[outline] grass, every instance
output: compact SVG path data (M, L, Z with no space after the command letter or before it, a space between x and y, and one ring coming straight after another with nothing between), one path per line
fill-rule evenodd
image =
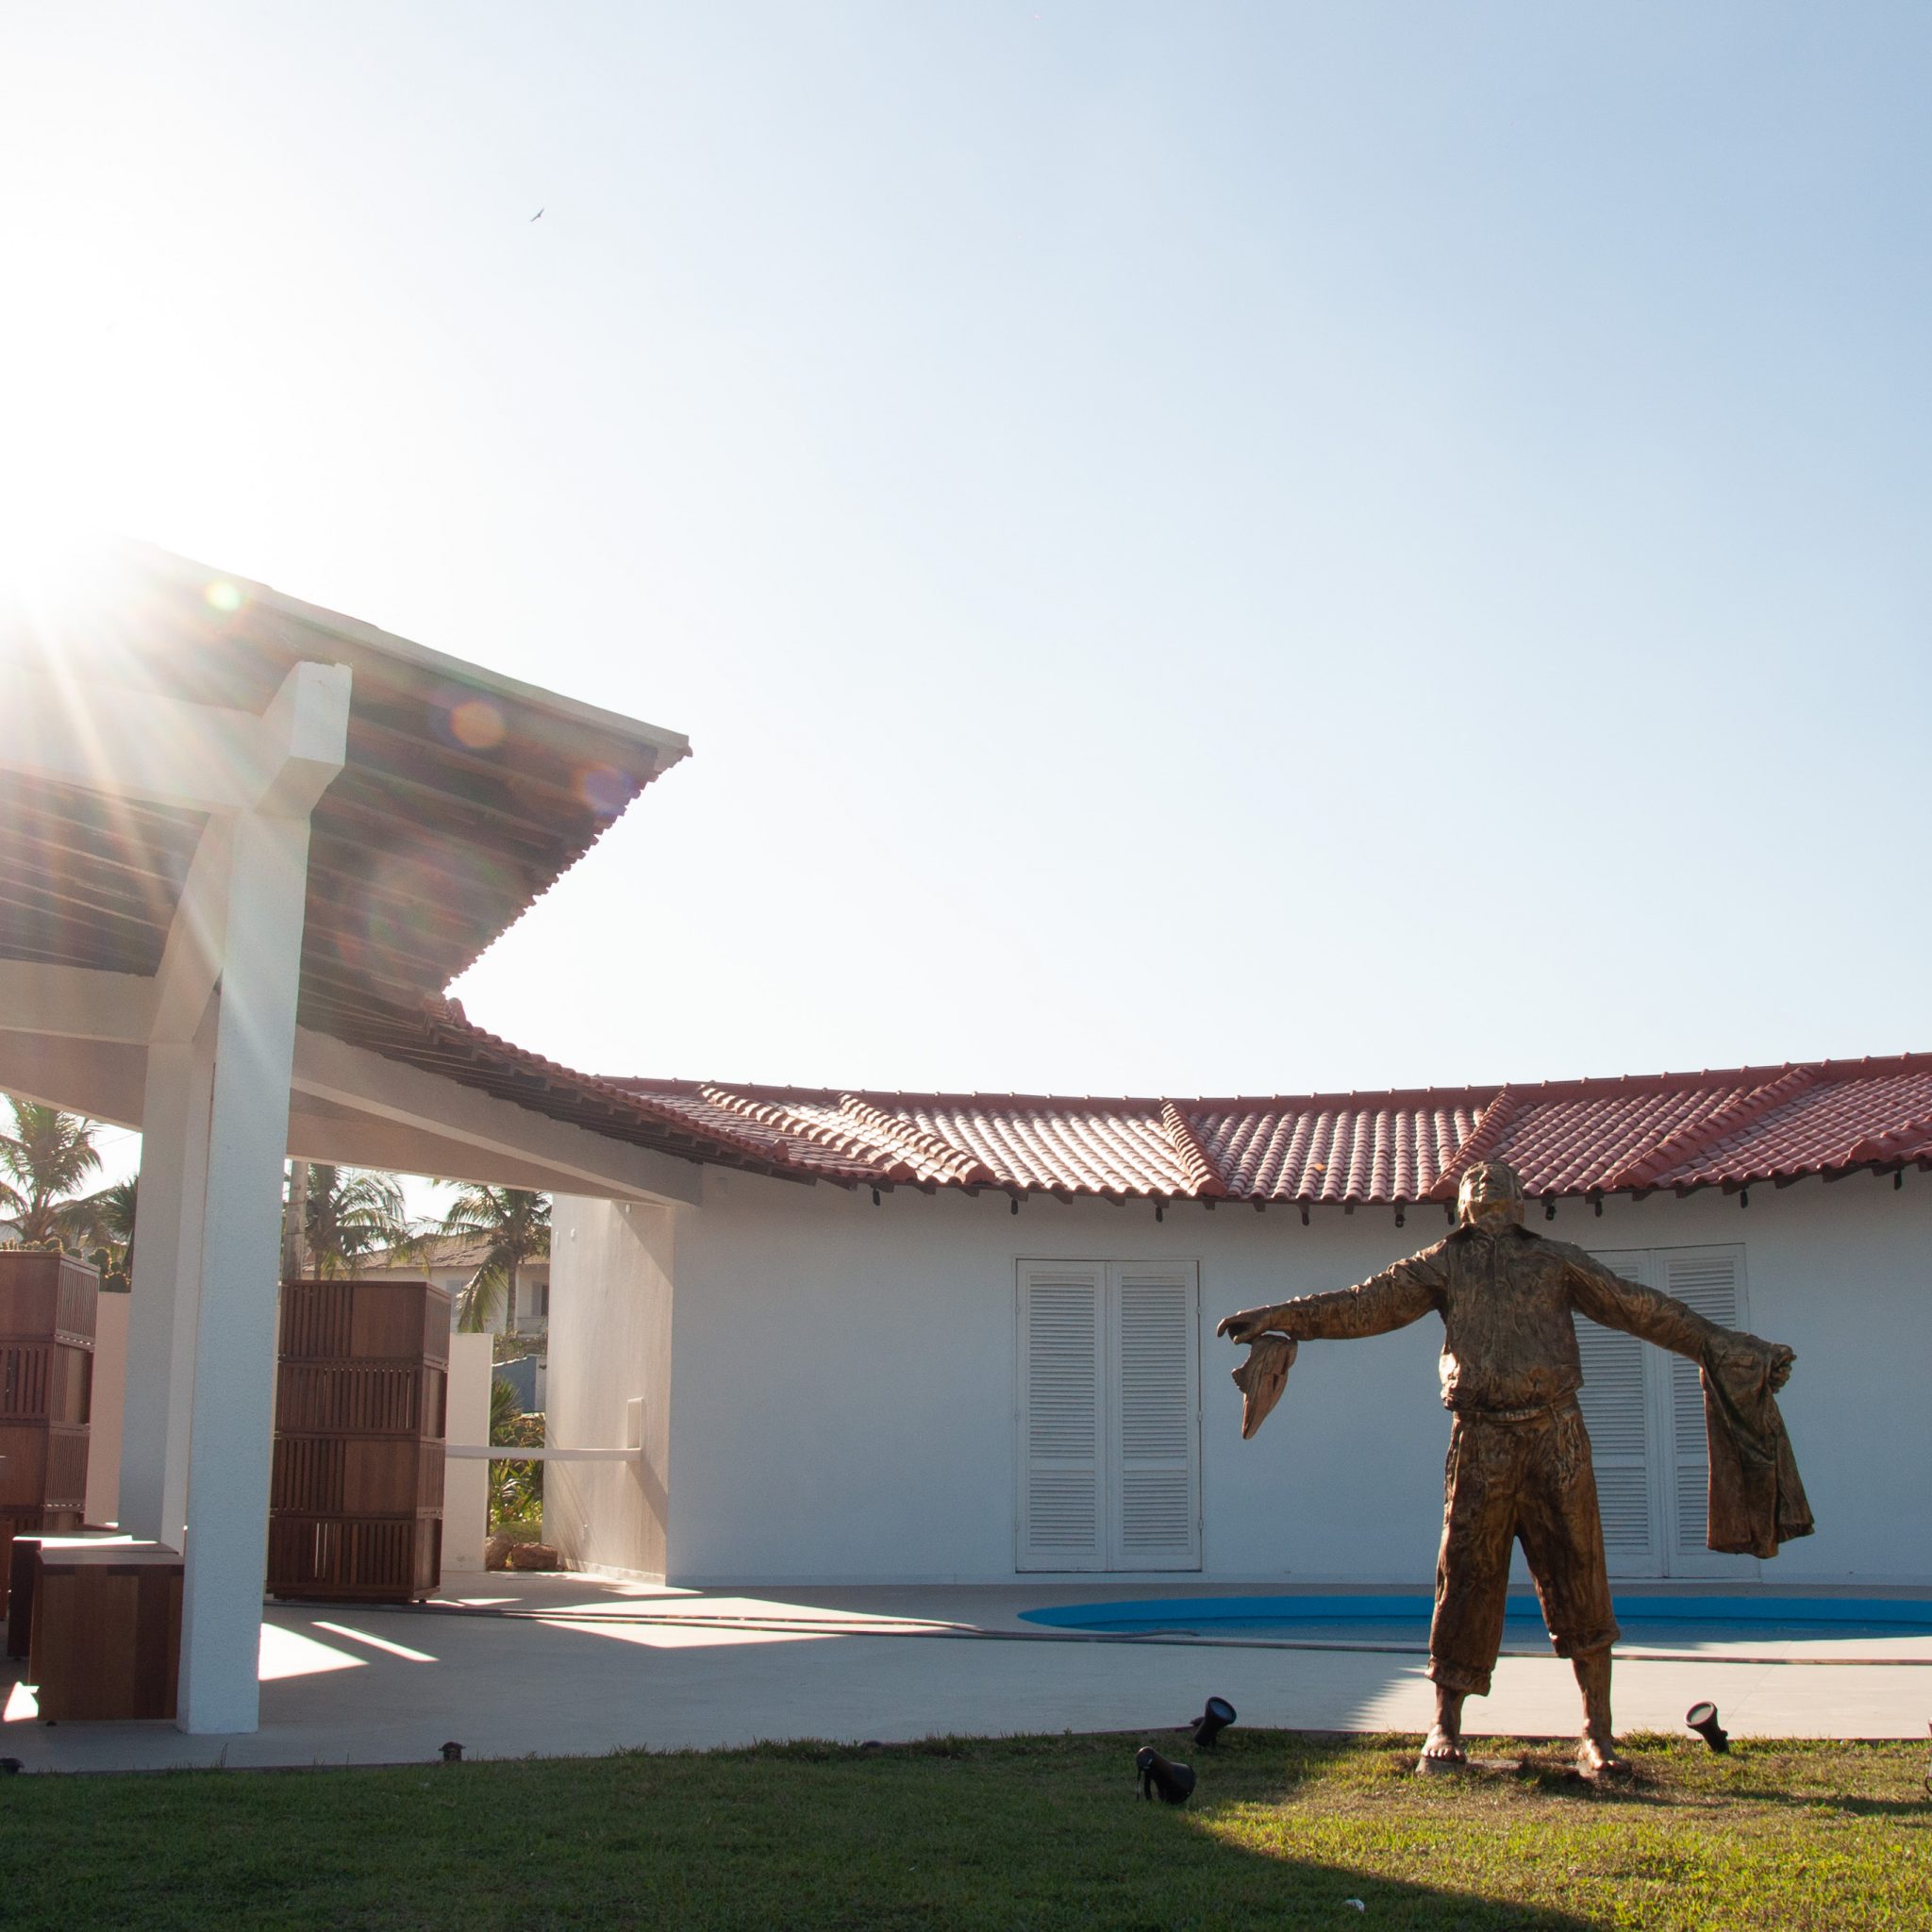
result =
M266 1928L514 1927L1350 1927L1923 1928L1932 1924L1932 1815L1922 1744L1739 1743L1722 1758L1693 1741L1633 1737L1637 1776L1621 1790L1594 1791L1569 1775L1563 1747L1532 1748L1524 1769L1424 1781L1411 1774L1417 1740L1235 1730L1197 1761L1201 1786L1184 1810L1136 1801L1130 1738L1083 1737L935 1741L883 1750L818 1746L296 1774L187 1773L111 1777L12 1777L0 1786L0 1925L170 1928L237 1924ZM1476 1743L1474 1751L1520 1755L1522 1745Z

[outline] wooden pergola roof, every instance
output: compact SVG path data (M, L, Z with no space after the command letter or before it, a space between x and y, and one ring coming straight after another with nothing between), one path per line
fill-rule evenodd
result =
M84 603L47 614L0 608L0 654L75 686L95 678L183 702L259 714L298 660L347 663L354 677L347 763L313 813L302 983L302 1022L329 1030L371 1001L410 1007L460 974L585 852L645 785L690 751L685 738L521 684L268 588L158 551L125 545L90 583ZM140 974L156 973L205 818L30 775L0 772L0 958Z

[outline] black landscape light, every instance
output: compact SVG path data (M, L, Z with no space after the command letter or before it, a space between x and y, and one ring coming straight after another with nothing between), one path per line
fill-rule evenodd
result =
M463 1761L463 1745L458 1740L447 1740L440 1746L441 1760L446 1763L454 1763Z
M1203 1714L1192 1726L1192 1741L1200 1748L1212 1748L1220 1732L1234 1723L1237 1716L1234 1707L1227 1700L1211 1695L1208 1700Z
M1710 1701L1700 1701L1689 1708L1685 1721L1688 1727L1701 1736L1713 1752L1725 1755L1729 1748L1729 1736L1719 1724L1717 1706Z
M1150 1802L1158 1795L1161 1801L1173 1805L1183 1805L1195 1788L1196 1774L1190 1766L1171 1761L1149 1746L1143 1746L1137 1753L1135 1761L1139 1777L1140 1795Z

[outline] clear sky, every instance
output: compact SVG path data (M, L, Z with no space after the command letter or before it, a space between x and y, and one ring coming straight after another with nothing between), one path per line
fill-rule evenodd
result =
M90 5L10 7L0 25L0 463L16 499L138 536L691 737L696 749L457 988L483 1024L590 1071L880 1086L1216 1093L1605 1074L1932 1047L1923 811L1932 706L1932 10L1922 6L1174 5Z

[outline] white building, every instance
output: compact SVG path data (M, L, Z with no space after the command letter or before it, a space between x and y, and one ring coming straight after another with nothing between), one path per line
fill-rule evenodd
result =
M450 1294L452 1326L460 1325L462 1297L486 1259L487 1242L446 1237L436 1239L413 1256L383 1251L357 1268L358 1278L427 1281ZM505 1297L498 1297L483 1325L486 1332L498 1337L507 1333L528 1338L540 1350L547 1329L549 1303L549 1257L541 1257L521 1264L513 1319Z
M1751 1581L1932 1584L1932 1057L1482 1091L1189 1104L867 1095L633 1084L640 1097L822 1185L707 1166L696 1206L558 1202L549 1420L554 1442L615 1442L641 1416L642 1462L553 1469L545 1533L579 1562L688 1583L1118 1576L1426 1582L1433 1571L1447 1425L1437 1396L1435 1320L1374 1341L1305 1345L1280 1407L1254 1441L1240 1441L1234 1350L1212 1331L1227 1311L1357 1280L1445 1232L1442 1194L1470 1158L1498 1152L1525 1174L1534 1228L1587 1247L1720 1319L1795 1347L1799 1364L1782 1405L1820 1528L1767 1564L1704 1549L1704 1432L1695 1368L1624 1336L1585 1332L1586 1392L1613 1574Z
M471 1024L445 989L689 749L681 736L540 690L192 561L132 547L57 601L0 604L0 818L10 837L0 931L0 1089L141 1130L144 1144L115 1506L123 1528L185 1548L179 1724L198 1733L254 1729L266 1538L283 1162L290 1157L545 1191L558 1196L551 1273L551 1533L578 1561L686 1580L1197 1574L1217 1578L1425 1577L1435 1541L1433 1338L1422 1327L1354 1347L1310 1346L1269 1430L1241 1445L1214 1319L1236 1307L1357 1278L1417 1243L1460 1163L1492 1150L1513 1159L1568 1235L1800 1352L1786 1409L1822 1529L1778 1559L1779 1580L1932 1581L1929 1281L1932 1058L1489 1092L1253 1103L998 1101L723 1090L607 1081L558 1067ZM1624 1574L1709 1574L1693 1535L1697 1457L1670 1365L1591 1343L1599 1473Z

